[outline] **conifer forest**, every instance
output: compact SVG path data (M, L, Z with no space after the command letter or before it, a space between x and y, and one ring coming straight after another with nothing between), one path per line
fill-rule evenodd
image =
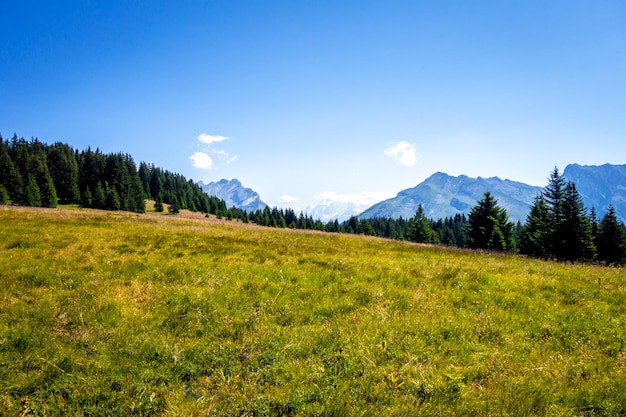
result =
M271 227L315 230L337 233L353 233L414 242L515 253L541 258L575 262L598 262L608 264L623 264L626 260L626 226L618 220L613 207L609 206L604 216L598 219L594 207L585 207L574 183L566 181L556 167L550 174L547 187L535 198L524 224L509 221L506 210L498 206L497 200L487 191L467 215L461 214L442 219L428 219L420 203L411 219L376 218L366 219L355 216L341 223L336 220L325 222L290 209L268 208L249 213L235 207L227 207L223 200L206 194L191 180L143 161L137 166L131 155L120 153L105 154L98 149L75 150L71 146L59 142L49 145L36 139L26 140L15 135L10 140L0 137L0 204L55 208L59 204L75 204L82 207L145 213L147 200L155 200L155 211L164 211L164 203L170 214L176 214L182 209L209 214L222 218Z

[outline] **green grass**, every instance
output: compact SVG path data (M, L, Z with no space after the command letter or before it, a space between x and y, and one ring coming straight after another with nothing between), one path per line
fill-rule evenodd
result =
M71 209L43 210L0 207L0 415L171 415L257 416L272 415L315 416L434 416L626 416L626 274L624 269L552 263L518 257L456 250L355 236L262 228L231 222Z

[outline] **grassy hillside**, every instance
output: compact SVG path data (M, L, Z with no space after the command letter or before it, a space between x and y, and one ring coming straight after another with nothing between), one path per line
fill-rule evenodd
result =
M271 229L212 220L74 210L19 209L0 207L0 413L7 415L232 415L359 416L363 415L624 416L626 408L626 272L622 269L549 263L529 259L452 250L356 236Z

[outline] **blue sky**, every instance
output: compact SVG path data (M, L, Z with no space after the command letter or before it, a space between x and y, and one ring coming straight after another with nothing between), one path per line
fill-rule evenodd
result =
M97 147L108 153L122 151L195 180L212 181L235 178L256 191L269 205L304 205L322 197L375 202L418 184L438 170L453 175L496 176L543 186L554 165L562 169L568 164L626 164L626 3L622 1L297 1L24 1L4 3L0 17L0 132L5 139L14 135L67 143L78 149Z

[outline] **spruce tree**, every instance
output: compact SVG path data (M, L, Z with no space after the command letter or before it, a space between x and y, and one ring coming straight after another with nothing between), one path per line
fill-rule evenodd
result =
M49 172L47 165L46 159L42 156L38 159L38 176L37 180L40 191L41 197L41 205L44 207L54 208L57 207L57 195L53 180Z
M79 171L77 162L72 148L67 145L57 142L48 148L47 153L47 164L60 202L65 203L74 203L78 202L80 198L79 181Z
M81 195L81 199L80 204L84 207L89 208L87 207L92 207L93 203L93 197L91 192L88 187Z
M26 206L41 207L41 193L36 180L32 176L28 178L27 184L24 191L24 199L25 197L24 203Z
M508 220L508 215L505 209L498 206L497 202L488 190L484 195L470 211L468 222L468 238L470 247L484 249L489 249L501 251L510 250L514 250L515 247L513 239L513 223Z
M358 221L357 228L357 234L362 234L366 235L371 236L375 235L375 231L372 226L370 222L366 219L362 219ZM310 227L313 228L315 227Z
M57 207L58 201L56 190L53 183L52 179L49 174L43 173L40 181L41 183L40 189L41 195L41 203L42 207L55 208Z
M550 176L547 185L544 190L543 195L548 207L548 223L546 229L546 240L545 244L548 254L561 258L563 251L563 247L565 240L563 226L563 204L566 183L563 177L556 166Z
M594 259L596 250L593 241L591 220L587 217L585 207L581 197L576 188L574 182L568 182L565 188L563 203L562 246L559 251L562 259L572 261L585 260L589 261Z
M616 215L614 206L610 205L607 210L607 212L600 222L598 233L597 247L598 251L598 260L611 264L623 264L626 260L626 238L623 225L619 223Z
M108 210L120 210L121 208L121 203L119 195L115 187L111 187L107 190L106 194L105 207Z
M150 169L147 163L141 161L138 173L144 194L144 198L148 199L152 199L150 188L150 180L151 176Z
M130 176L129 199L129 206L132 212L145 213L145 191L140 177L133 160L130 155L126 155L126 159L127 169Z
M428 220L426 217L422 204L420 203L413 218L409 220L409 224L407 232L407 239L414 242L423 243L438 243L438 239L435 233L432 229Z
M5 190L6 190L10 200L17 202L21 202L23 199L23 192L22 179L19 172L14 163L9 153L9 147L7 143L3 141L0 136L0 185L4 186Z
M0 205L5 205L9 203L9 196L7 191L4 185L0 184Z
M93 206L94 208L105 209L106 207L106 192L101 182L99 180L96 184L95 189L93 195Z
M157 212L163 212L164 210L163 203L163 199L161 194L159 194L156 199L154 207L154 211Z
M168 213L171 214L175 215L179 213L180 211L180 204L178 200L178 198L174 197L173 201L169 204L168 209Z
M597 250L598 228L598 221L597 214L595 209L596 208L592 206L590 210L589 216L589 220L591 225L591 231L592 241Z
M523 227L520 239L520 252L527 255L537 257L546 257L549 255L547 247L547 239L546 239L549 222L549 209L545 199L542 195L538 195L535 199L531 208L530 212L527 217L526 223Z

